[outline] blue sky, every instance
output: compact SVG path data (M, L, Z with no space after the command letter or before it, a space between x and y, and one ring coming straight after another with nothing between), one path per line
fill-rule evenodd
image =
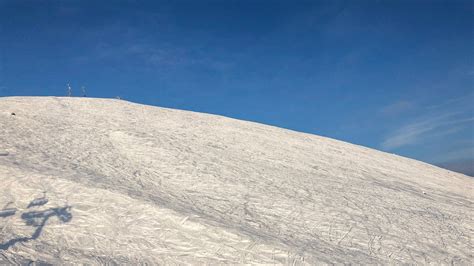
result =
M274 1L268 0L238 1L44 1L0 0L0 96L23 95L66 95L66 83L70 82L77 96L84 85L90 97L120 97L135 102L223 115L330 137L433 163L474 163L474 83L473 46L474 7L472 1Z

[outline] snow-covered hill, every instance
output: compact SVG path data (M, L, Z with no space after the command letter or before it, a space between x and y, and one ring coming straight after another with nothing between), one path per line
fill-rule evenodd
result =
M325 263L454 263L468 264L472 262L473 212L473 179L428 164L331 139L219 116L141 105L119 100L102 99L40 97L0 98L0 263L25 263L33 261L59 264L70 263L168 264L235 263L304 264Z

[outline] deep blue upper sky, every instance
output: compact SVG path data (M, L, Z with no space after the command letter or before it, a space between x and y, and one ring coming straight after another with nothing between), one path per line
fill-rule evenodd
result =
M80 87L85 86L90 97L121 97L134 102L224 115L326 136L434 163L474 160L474 82L473 47L474 1L273 1L269 0L239 1L44 1L0 0L0 96L21 95L66 95L66 83L70 82L76 95L80 95Z

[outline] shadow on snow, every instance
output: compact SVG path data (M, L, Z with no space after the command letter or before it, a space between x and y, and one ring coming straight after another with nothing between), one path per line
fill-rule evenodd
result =
M31 236L25 237L20 237L12 239L0 244L0 250L6 250L17 243L26 242L37 239L41 234L44 227L49 219L53 217L57 217L60 222L65 223L70 222L73 216L70 211L72 207L67 205L63 207L51 208L45 210L39 211L31 211L21 214L21 218L25 223L27 225L35 228L35 230ZM48 200L44 195L42 198L38 198L31 201L27 207L28 208L42 206L47 204ZM0 211L0 218L4 218L12 216L16 214L17 209L13 208L5 208Z

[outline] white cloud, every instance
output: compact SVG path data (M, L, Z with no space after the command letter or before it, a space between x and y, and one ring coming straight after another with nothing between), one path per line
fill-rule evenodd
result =
M439 103L421 108L420 103L415 106L415 102L403 101L399 101L385 107L380 111L384 115L394 115L403 113L415 107L419 114L397 128L382 141L381 147L386 150L391 150L409 145L415 145L419 144L423 141L428 142L445 138L464 130L470 127L473 128L474 114L472 103L474 96L473 92L463 96L445 100L443 103ZM470 139L470 143L474 143L474 139Z
M397 115L405 112L413 108L414 107L414 103L410 101L402 100L386 106L382 108L380 112L384 115L389 116Z
M404 146L418 143L420 141L429 137L437 137L449 135L461 130L464 126L459 126L474 121L474 117L461 117L462 113L455 112L457 113L452 113L421 119L415 122L409 123L396 130L393 134L387 137L381 144L382 148L389 150ZM459 125L456 127L452 126Z

